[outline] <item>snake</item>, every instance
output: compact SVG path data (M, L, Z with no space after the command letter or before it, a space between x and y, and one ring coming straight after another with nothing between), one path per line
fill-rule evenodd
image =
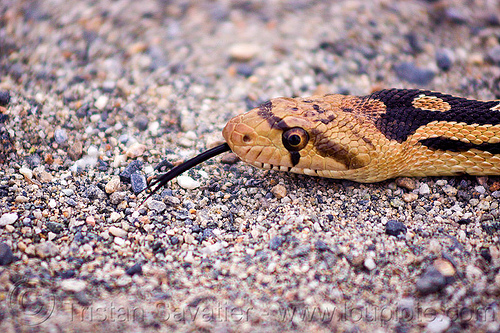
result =
M208 159L230 150L243 161L258 168L339 179L345 179L363 183L372 183L398 177L452 176L469 175L500 175L500 101L480 101L427 90L413 89L384 89L365 96L333 94L291 98L284 97L274 98L247 112L231 118L222 131L225 143L202 153L158 177L148 184L153 194L183 172Z

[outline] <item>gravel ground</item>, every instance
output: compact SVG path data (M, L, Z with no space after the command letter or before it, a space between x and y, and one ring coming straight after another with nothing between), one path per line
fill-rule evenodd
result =
M495 177L456 177L392 180L373 185L258 170L234 160L233 155L218 157L191 170L141 207L144 196L139 192L160 161L164 170L222 141L221 130L228 119L276 96L303 96L326 92L362 95L388 87L426 88L478 99L500 99L500 6L496 0L418 1L159 1L118 1L1 0L0 9L0 325L3 332L130 331L164 331L267 332L301 330L322 332L337 331L458 332L464 330L497 333L500 329L500 179Z

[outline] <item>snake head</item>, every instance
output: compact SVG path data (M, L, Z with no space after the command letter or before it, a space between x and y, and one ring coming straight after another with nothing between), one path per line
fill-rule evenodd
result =
M327 177L342 178L351 171L367 166L372 160L373 145L366 132L371 128L360 122L371 122L367 119L359 116L346 108L346 96L338 95L329 95L306 98L278 98L271 100L248 112L231 119L223 130L223 134L232 151L244 161L260 168L292 172Z

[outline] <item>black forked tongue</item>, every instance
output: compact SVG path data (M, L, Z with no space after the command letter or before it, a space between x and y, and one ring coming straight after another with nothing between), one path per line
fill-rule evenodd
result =
M223 144L206 151L183 163L173 168L168 172L156 178L148 185L146 189L152 189L152 192L148 196L143 202L143 203L147 201L150 197L156 193L171 180L178 176L184 172L207 160L220 154L231 150L227 143Z

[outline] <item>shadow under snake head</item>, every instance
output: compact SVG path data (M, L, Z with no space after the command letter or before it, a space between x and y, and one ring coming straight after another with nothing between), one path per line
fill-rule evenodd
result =
M383 155L390 146L389 139L379 135L374 123L377 114L383 111L383 105L374 101L365 101L363 114L356 111L353 102L360 102L351 96L335 95L328 95L305 98L276 98L246 113L231 119L223 130L223 135L232 151L245 162L261 168L334 178L359 178L355 175L360 174L359 181L371 181L366 178L366 170L378 171L370 165L383 160Z

